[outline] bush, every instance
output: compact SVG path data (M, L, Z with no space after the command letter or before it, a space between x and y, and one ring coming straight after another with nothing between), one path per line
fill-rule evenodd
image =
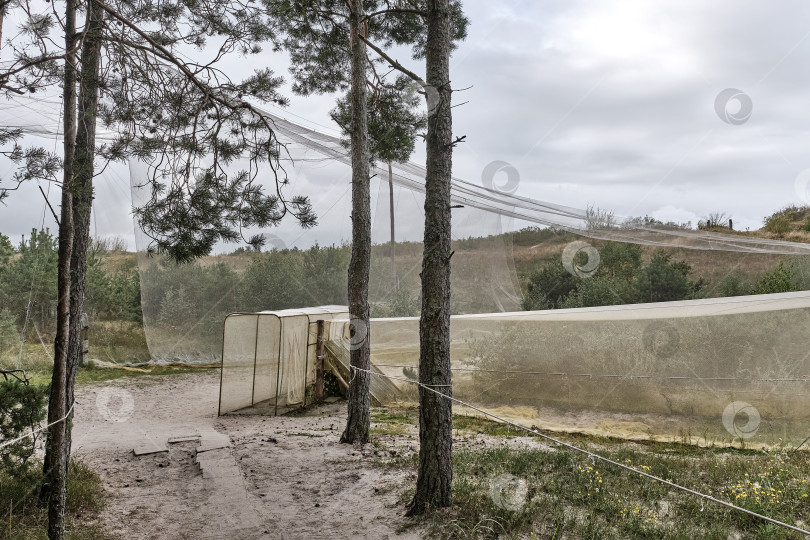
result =
M732 273L725 276L720 283L719 288L720 297L726 297L741 296L750 294L749 289L745 284L743 284L741 276L736 273Z
M789 292L801 290L801 288L797 281L795 269L793 265L789 263L780 262L778 266L772 271L767 273L754 285L752 294L767 294Z
M375 303L370 305L370 315L374 318L405 317L411 317L419 315L421 303L420 294L413 294L405 287L400 287L383 303Z
M550 262L530 276L527 293L522 306L526 310L539 309L571 308L683 300L696 297L705 285L704 280L690 281L691 267L683 262L671 260L671 255L663 252L655 253L648 264L644 265L642 260L643 250L640 245L627 243L607 242L599 249L600 265L591 278L580 278L569 273L559 261Z
M765 230L780 235L785 234L791 230L792 226L790 218L786 215L775 215L768 218L765 224Z
M57 239L46 230L32 230L31 235L28 239L23 238L18 249L19 256L12 259L0 257L0 304L9 310L16 318L18 323L22 323L28 313L36 323L40 331L50 328L54 321L52 310L55 306L57 293Z
M12 379L0 382L0 435L3 441L10 441L34 429L45 419L46 411L45 407L47 392L47 387L27 384ZM12 474L25 474L28 468L28 461L34 455L38 436L33 436L0 449L0 465Z
M565 298L575 290L580 278L571 274L565 269L560 261L552 261L530 275L528 284L527 293L521 306L526 310L537 310L554 309L560 307Z
M671 261L671 255L660 252L655 254L649 264L637 272L633 285L636 300L640 302L660 302L682 300L690 297L694 287L688 278L691 268L685 263Z

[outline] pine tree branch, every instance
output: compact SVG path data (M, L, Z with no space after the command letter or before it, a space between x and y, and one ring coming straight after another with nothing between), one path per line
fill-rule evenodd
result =
M390 14L414 14L419 15L423 17L427 15L427 11L416 9L392 8L378 11L373 13L368 14L361 20L364 22L374 17L379 15Z
M391 57L380 48L373 43L364 36L359 35L360 39L368 46L388 62L391 66L414 80L424 87L428 84L413 71L409 70L403 66L396 60Z

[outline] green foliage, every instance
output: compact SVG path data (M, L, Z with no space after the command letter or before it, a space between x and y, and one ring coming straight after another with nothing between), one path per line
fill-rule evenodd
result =
M8 258L16 252L16 251L9 237L1 233L0 234L0 263L6 262Z
M240 309L249 311L285 309L317 304L330 304L345 305L347 301L347 272L350 255L349 247L335 246L323 247L316 245L306 250L290 249L257 255L243 275L236 294L239 301Z
M641 246L637 244L611 242L607 242L599 250L600 261L599 272L600 275L616 279L627 280L639 271L642 265L642 257L643 251Z
M78 32L85 40L98 39L104 68L92 86L99 88L104 97L92 113L90 123L101 123L117 134L114 140L95 149L97 155L110 162L135 158L148 165L139 181L147 201L134 212L140 225L152 241L149 247L183 262L208 253L216 241L244 241L257 247L265 240L259 235L246 239L241 235L247 227L272 225L290 214L305 228L316 224L308 198L283 190L288 180L278 161L283 149L271 120L254 106L255 102L283 105L288 101L278 92L284 80L266 68L255 69L240 80L232 79L217 64L232 53L247 56L262 52L262 44L269 41L277 47L277 16L262 2L235 3L228 0L185 3L122 2L105 7L105 18L116 21L114 33L106 25L101 32L88 32L88 24ZM24 94L55 86L63 80L62 62L65 52L58 34L65 26L47 9L29 9L15 2L1 2L9 16L5 21L16 26L13 61L0 68L0 90ZM39 147L23 148L18 143L23 131L0 127L0 153L17 165L9 186L0 186L0 201L25 180L55 177L62 166L59 157ZM193 63L177 50L192 46L199 52ZM260 173L274 180L266 193L258 180ZM80 144L76 155L84 155Z
M789 263L780 262L775 269L767 273L758 280L753 287L752 294L765 294L789 292L801 290L797 280L794 266Z
M253 254L248 267L239 274L229 264L222 262L205 265L198 262L180 265L161 259L144 270L143 281L150 285L142 291L143 320L159 344L162 340L173 345L178 342L178 334L194 345L195 350L218 350L222 335L223 321L229 313L287 309L307 306L332 304L347 305L347 273L350 251L346 246L323 247L316 245L306 250L288 249Z
M564 268L561 262L556 261L547 264L530 276L525 297L522 304L524 309L529 310L555 309L561 307L566 298L576 289L579 279Z
M575 291L563 300L561 307L566 308L594 307L599 306L635 303L632 294L632 289L629 282L625 280L603 276L597 276L593 278L580 280Z
M735 272L727 275L721 280L719 287L719 295L723 297L742 296L750 293L750 287L743 283L740 274Z
M401 75L390 85L383 80L376 89L368 94L368 130L370 155L373 161L402 163L409 159L414 150L418 132L425 129L427 125L426 115L416 111L422 100L413 88L412 81ZM351 122L351 92L338 100L337 105L331 112L333 120L340 126L346 139L344 143L348 148L349 143L348 139Z
M686 299L694 296L703 286L703 282L692 282L688 279L692 268L684 262L671 262L671 255L663 252L657 252L647 266L638 271L633 281L634 299L639 302L662 302Z
M534 448L530 445L488 447L476 444L459 447L454 453L453 506L426 518L428 537L441 539L476 538L517 538L656 539L679 540L691 538L724 539L731 537L758 539L787 539L795 537L793 533L723 506L707 503L618 467L558 448ZM748 510L789 523L807 520L806 477L809 467L806 457L797 454L761 452L749 453L674 445L633 445L609 439L555 434L558 438L643 472L666 478L677 478L679 484L704 492ZM409 474L417 468L414 454L380 463ZM403 501L410 496L410 491L401 493ZM479 428L478 435L490 431Z
M791 222L801 221L807 218L810 211L810 206L803 205L805 206L788 205L778 210L764 219L764 223L767 223L772 220L778 218L786 218Z
M655 253L650 261L645 265L642 259L643 251L641 245L612 242L607 242L599 249L600 263L592 277L583 278L575 276L566 270L559 259L549 262L529 276L528 291L523 303L524 310L586 307L680 300L696 297L705 285L703 280L691 281L691 267L682 261L672 261L671 255L663 252ZM587 262L574 259L574 264L581 264ZM579 253L577 257L585 257L585 253Z
M57 241L47 229L39 231L33 229L28 240L24 236L18 248L19 256L12 259L0 260L0 304L17 317L17 322L21 324L28 312L42 332L53 323L52 309L55 305L57 279L56 266L58 257Z
M763 221L765 231L781 235L783 235L795 229L801 229L805 231L810 231L810 206L804 206L788 205L778 210L769 216L765 217Z
M0 442L9 441L23 435L36 427L45 419L46 411L47 387L25 384L13 379L0 381ZM0 449L0 464L7 471L21 473L26 471L29 459L34 455L37 441L39 437L36 435L22 440Z
M0 317L0 351L4 349L4 336L10 332L10 325L22 326L27 314L34 323L32 331L46 334L53 329L57 281L58 240L47 230L33 231L28 238L23 237L18 250L19 256L5 259L0 257L0 305L4 305ZM139 280L136 267L129 267L110 272L104 269L103 256L96 254L104 252L90 251L88 255L87 262L85 309L93 320L109 320L140 321L141 317Z
M775 215L768 218L764 227L766 231L781 235L785 234L792 229L792 224L790 218L786 215Z
M678 223L679 222L669 221L665 222L647 215L625 219L622 223L622 228L644 228L667 229L676 229L689 230L693 229L691 221Z
M505 233L506 236L510 238L513 246L534 246L539 245L545 242L567 240L572 241L576 238L571 234L564 231L551 228L541 228L534 226L530 226L514 232Z
M372 304L370 308L371 313L371 317L381 318L394 317L412 317L420 315L421 301L419 294L413 294L405 287L400 287L395 290L387 301L383 303Z
M242 239L242 229L250 227L266 228L279 223L287 213L293 213L305 229L314 226L316 221L307 197L296 197L286 200L274 195L264 195L262 186L253 183L256 177L243 171L228 177L210 172L198 174L192 186L174 183L168 188L163 184L156 184L151 201L134 211L140 226L154 240L149 248L150 252L164 253L177 262L188 262L210 253L218 241L237 242ZM265 238L260 235L249 238L246 243L258 248L264 244ZM233 160L239 155L234 151Z
M288 0L263 0L267 10L274 15L282 35L283 46L290 54L293 91L303 95L330 93L348 90L350 69L348 7L346 2L339 0L321 0L302 2L295 2ZM427 38L427 26L423 18L427 8L425 0L419 0L409 3L406 10L388 10L390 3L379 0L366 0L363 5L367 14L377 14L367 19L367 39L384 48L394 46L410 46L414 60L424 58ZM451 12L451 38L454 44L466 38L469 21L464 15L461 0L450 0L449 5Z
M5 508L3 519L3 531L9 531L10 535L2 537L14 540L47 539L47 507L38 503L38 491L36 487L41 482L42 466L40 460L31 460L25 474L14 474L0 468L0 507ZM113 540L113 536L106 532L98 522L97 515L105 504L103 483L100 476L80 461L71 460L67 482L66 513L66 538L86 540Z
M0 309L0 355L19 343L19 332L16 325L16 319L6 307Z

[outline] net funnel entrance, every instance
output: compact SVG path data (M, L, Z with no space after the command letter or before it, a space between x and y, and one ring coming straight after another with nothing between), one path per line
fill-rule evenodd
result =
M459 315L451 317L451 350L454 398L526 426L631 439L686 442L690 444L727 446L742 443L750 447L797 447L810 433L810 362L804 329L810 322L810 291L661 303L489 314ZM228 316L225 326L220 414L241 410L276 414L302 404L315 376L314 330L317 319L326 319L326 349L331 368L347 376L351 325L344 308L326 308ZM371 392L375 405L418 405L417 386L406 381L418 378L419 346L418 317L372 318L370 335L372 365Z
M316 357L317 321L348 316L348 309L344 306L324 306L324 307L250 313L237 313L227 316L224 324L219 411L220 415L239 411L277 414L306 404L308 388L314 384Z

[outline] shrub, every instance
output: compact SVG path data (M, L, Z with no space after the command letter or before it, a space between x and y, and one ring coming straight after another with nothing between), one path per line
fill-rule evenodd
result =
M740 275L736 273L732 273L725 276L720 283L719 288L720 297L742 296L749 294L749 289L742 281Z
M765 230L779 235L785 234L791 230L792 224L789 216L785 215L777 215L775 214L767 219L765 223Z
M558 308L567 296L576 289L579 279L567 271L560 261L555 260L545 265L540 269L531 274L529 278L527 293L521 306L526 310L541 310Z
M44 420L46 413L45 404L48 387L28 384L12 379L0 382L0 435L3 441L9 441L18 437L37 427ZM14 474L25 474L28 468L28 461L34 454L37 442L37 436L35 435L0 449L0 464L6 470Z
M793 265L780 262L776 268L762 276L753 287L753 294L767 294L789 292L802 290L797 282L795 269Z

